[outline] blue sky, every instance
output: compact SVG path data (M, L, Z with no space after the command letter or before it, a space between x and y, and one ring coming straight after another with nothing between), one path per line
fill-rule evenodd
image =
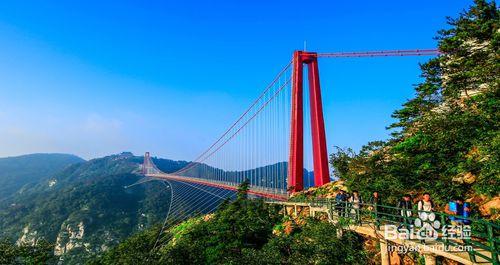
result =
M401 1L123 1L7 1L0 1L0 157L37 152L55 152L74 153L87 159L124 151L131 151L138 154L149 151L156 155L176 159L190 160L211 143L245 108L288 61L293 51L302 48L305 39L308 50L323 52L394 49L435 48L436 30L446 27L445 16L455 16L472 1L445 0ZM338 59L320 59L320 69L328 142L330 148L335 145L358 149L368 141L388 138L385 127L391 123L390 114L413 95L413 85L420 81L418 63L425 62L429 57L404 57L400 58Z

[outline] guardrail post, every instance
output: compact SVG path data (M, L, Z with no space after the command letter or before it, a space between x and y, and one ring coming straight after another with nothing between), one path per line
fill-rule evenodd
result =
M489 245L490 243L490 248L492 260L492 263L496 265L500 264L497 250L496 245L496 241L494 236L493 229L492 225L489 222L487 225L488 241Z
M378 212L377 205L376 202L373 206L373 209L375 218L375 222L377 229L380 229L380 222L378 216Z
M357 207L355 211L356 217L355 215L356 221L356 223L359 225L361 225L361 218L360 214L361 214L360 212L361 204L358 209Z
M333 220L334 216L334 208L332 203L331 200L327 200L328 214L330 220L331 222L335 221Z
M440 220L442 225L445 226L446 224L446 216L444 215L440 215ZM449 240L447 236L445 236L443 241L445 246L448 246L449 244Z

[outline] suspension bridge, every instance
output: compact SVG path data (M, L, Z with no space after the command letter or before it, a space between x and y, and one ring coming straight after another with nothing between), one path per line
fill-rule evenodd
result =
M175 172L162 172L154 164L149 153L145 153L142 173L147 177L158 179L166 179L225 189L234 191L241 182L247 179L250 183L250 193L258 196L272 199L285 200L290 192L297 192L312 186L320 186L328 183L330 179L321 94L318 58L374 57L401 56L434 56L439 54L439 50L431 49L420 50L401 50L354 52L320 53L301 51L294 52L293 57L245 111L206 149L185 167ZM304 73L307 69L308 89L304 90ZM310 137L305 137L304 132L310 132ZM312 155L306 155L308 151L312 151Z
M153 180L162 180L167 182L172 198L169 209L169 218L176 219L188 218L194 213L207 213L213 211L221 201L234 196L239 184L246 180L251 184L248 193L253 196L280 201L286 201L289 194L314 186L321 186L329 182L330 178L320 82L319 66L318 61L322 58L378 57L431 56L440 55L437 49L416 49L414 50L399 50L320 53L304 51L295 51L292 57L257 97L219 137L194 159L184 167L174 172L164 172L156 166L149 152L145 154L141 172L145 177L130 186Z
M329 221L338 222L342 219L347 219L348 228L362 235L380 239L382 264L389 264L388 244L425 247L430 245L422 240L392 241L384 237L386 224L395 224L400 228L416 221L409 217L402 220L398 213L402 209L398 209L388 206L375 206L375 209L383 208L385 213L369 211L374 207L366 206L363 211L353 214L339 214L332 201L297 202L287 201L290 194L314 186L322 186L330 181L330 175L322 103L318 59L323 58L375 57L400 56L436 56L441 53L435 49L422 49L420 50L399 50L355 52L320 53L301 51L295 51L291 59L249 106L219 137L194 159L184 167L174 172L165 172L158 168L149 152L145 153L142 169L143 178L130 186L159 179L171 196L162 229L196 215L211 213L225 200L234 198L239 185L246 180L249 184L249 195L266 199L271 203L283 206L283 213L298 217L300 211L296 209L307 209L306 213L313 216L317 213L326 213ZM442 250L424 254L426 264L436 264L436 254L466 264L500 264L498 258L498 226L482 220L469 220L477 224L481 224L482 229L472 231L476 240L462 241L444 239L439 242L445 246L454 246L455 250ZM450 217L443 214L439 214L443 225ZM470 250L456 250L456 246L471 246ZM349 205L343 205L341 209L348 209ZM155 245L161 241L160 235Z

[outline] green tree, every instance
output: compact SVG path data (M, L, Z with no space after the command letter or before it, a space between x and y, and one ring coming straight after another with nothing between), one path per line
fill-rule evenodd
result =
M246 179L238 186L237 193L237 199L239 200L243 200L248 198L248 193L250 186L250 181L247 179Z
M499 12L494 1L475 0L474 5L456 19L448 18L449 29L440 31L437 38L441 55L421 65L422 75L425 81L415 87L416 95L392 115L397 121L388 127L393 130L391 139L383 142L370 143L354 156L342 150L331 155L331 163L350 188L368 191L379 190L393 203L402 192L419 192L428 191L439 201L443 202L455 195L464 196L470 194L472 190L479 194L494 196L500 192L499 146L500 140L499 128L500 124L499 57Z
M336 227L326 222L310 219L302 227L297 226L291 234L273 234L274 228L282 226L283 218L276 208L259 200L250 199L243 195L248 191L248 184L242 184L239 189L240 193L236 200L225 202L211 217L193 218L169 229L166 233L167 241L162 241L158 248L152 249L158 230L141 233L127 240L89 264L138 264L147 262L149 264L365 264L366 256L362 249L362 239L349 233L345 234L342 238L337 238Z
M87 264L92 265L131 264L139 264L156 260L155 254L153 248L160 230L160 226L156 226L149 229L131 236L117 246L101 255L90 260Z
M261 200L251 200L247 198L248 185L248 181L242 183L238 189L237 199L231 202L223 204L210 220L201 222L194 226L178 240L162 249L162 261L169 263L177 263L188 260L194 264L205 263L213 264L232 263L236 262L241 259L241 256L245 249L260 249L268 240L272 232L274 225L280 220L281 216L275 211Z
M363 239L353 233L348 232L339 238L337 234L337 227L330 223L313 219L308 219L305 224L291 233L273 237L269 241L260 251L247 251L243 260L250 264L355 264L367 264L366 254L363 250Z
M8 239L4 239L0 241L0 264L18 264L27 265L50 264L56 264L57 260L53 253L53 249L54 245L42 240L37 241L36 244L32 245L23 244L19 246L11 243Z

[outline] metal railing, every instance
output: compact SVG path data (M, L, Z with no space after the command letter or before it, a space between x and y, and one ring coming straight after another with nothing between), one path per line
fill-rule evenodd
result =
M462 249L468 252L471 262L478 262L478 258L496 265L500 264L499 257L500 233L500 226L490 221L482 219L453 215L435 211L431 212L414 209L406 209L386 205L365 203L353 203L331 199L308 199L293 201L298 202L307 203L311 206L316 206L327 207L330 212L331 216L334 216L344 223L357 225L370 224L379 229L383 226L386 230L388 225L392 225L396 227L398 233L405 233L409 240L416 240L423 244L430 244L433 242L442 242L445 247L449 248ZM430 230L429 227L435 231Z

